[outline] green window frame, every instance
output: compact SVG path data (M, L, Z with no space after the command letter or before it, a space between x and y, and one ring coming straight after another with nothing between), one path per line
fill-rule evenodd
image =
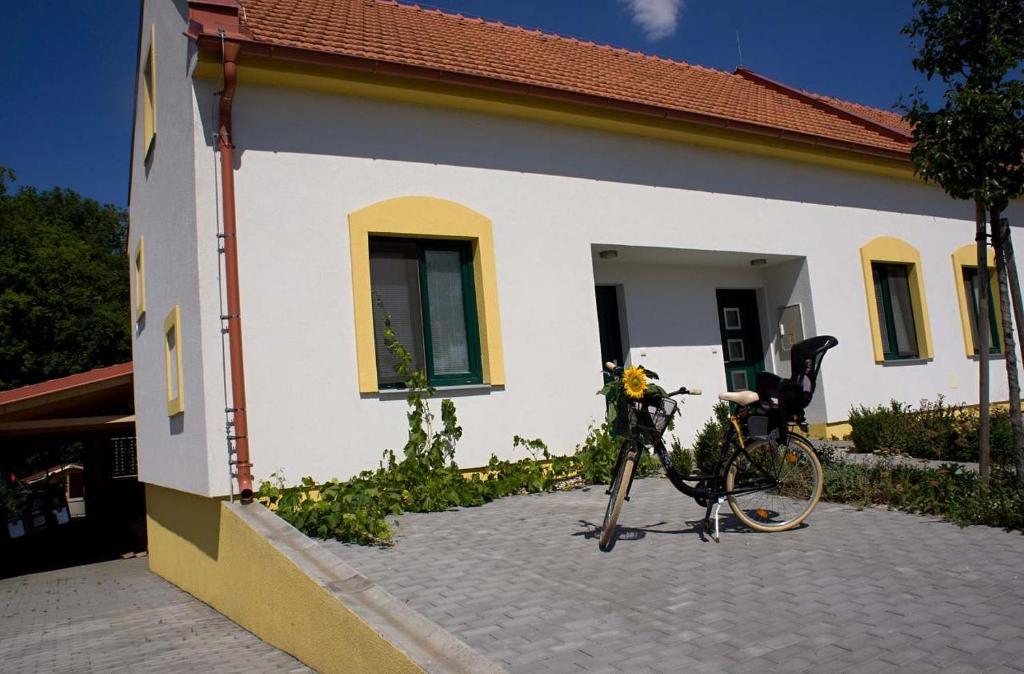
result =
M970 306L969 320L975 354L978 354L980 350L977 345L979 341L978 334L978 322L980 311L980 302L978 282L978 268L965 266L962 269L962 279L966 296ZM998 337L999 333L995 309L995 298L990 293L988 308L990 328L990 353L1001 353L1001 341Z
M910 270L908 265L901 264L873 262L872 267L875 295L878 310L884 357L885 361L915 359L920 357L918 348L917 329L912 302L909 281Z
M405 311L399 337L414 356L413 368L424 369L431 386L477 385L483 383L480 337L471 242L445 239L417 239L402 237L369 237L369 247L378 381L379 388L403 388L404 384L394 372L394 362L383 346L383 324L385 313L390 312L395 325L395 311ZM382 285L384 271L374 263L388 257L401 260L406 272L399 293L405 301L390 307L384 293L378 293L375 282Z

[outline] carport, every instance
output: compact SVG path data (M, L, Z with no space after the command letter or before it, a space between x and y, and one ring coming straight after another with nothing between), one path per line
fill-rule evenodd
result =
M69 505L66 517L54 514L48 503L45 507L27 506L23 514L25 534L14 538L6 526L0 528L0 576L9 576L129 555L146 549L144 486L138 482L134 424L132 363L123 363L0 393L0 470L5 482L23 496L47 488L49 494L63 494Z

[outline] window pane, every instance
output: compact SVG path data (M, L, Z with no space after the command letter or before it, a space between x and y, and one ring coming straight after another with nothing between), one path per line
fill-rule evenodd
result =
M977 283L977 268L964 268L963 269L963 278L969 306L968 315L972 339L975 346L975 353L978 352L979 337L977 320L980 302L979 291Z
M968 305L968 318L973 342L975 346L975 353L979 352L978 318L980 314L980 288L978 282L978 271L976 267L963 267L962 270L965 289ZM995 304L996 299L991 292L989 298L989 341L990 351L997 353L1001 352L998 333L998 325L995 317L996 313Z
M428 250L424 252L432 353L432 370L435 375L455 374L469 372L470 364L466 325L464 297L462 282L462 261L460 253L454 250Z
M886 271L884 265L876 264L872 266L876 304L883 349L884 354L895 353L894 345L890 343L890 337L888 327L889 319L889 312L886 308L888 296L888 288Z
M424 365L421 297L419 285L418 261L415 244L410 242L370 240L370 265L376 358L379 384L402 383L403 377L395 372L396 360L387 349L384 340L385 316L390 313L392 327L399 341L412 355L414 369L422 369Z
M917 340L911 296L909 288L907 267L902 265L888 265L889 287L892 298L893 324L896 347L896 353L902 357L914 357L918 356L917 347Z

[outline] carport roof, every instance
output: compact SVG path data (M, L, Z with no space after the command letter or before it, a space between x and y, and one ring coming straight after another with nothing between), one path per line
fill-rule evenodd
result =
M129 362L25 386L0 393L0 433L35 429L43 419L47 428L80 426L88 419L92 424L113 421L123 423L131 421L130 411L133 398L133 365Z

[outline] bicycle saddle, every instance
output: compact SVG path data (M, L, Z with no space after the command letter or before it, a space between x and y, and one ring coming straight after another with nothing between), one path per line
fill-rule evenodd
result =
M740 406L745 406L750 405L759 401L759 397L757 393L753 391L736 391L734 392L724 392L719 394L718 399L725 402L735 403Z

